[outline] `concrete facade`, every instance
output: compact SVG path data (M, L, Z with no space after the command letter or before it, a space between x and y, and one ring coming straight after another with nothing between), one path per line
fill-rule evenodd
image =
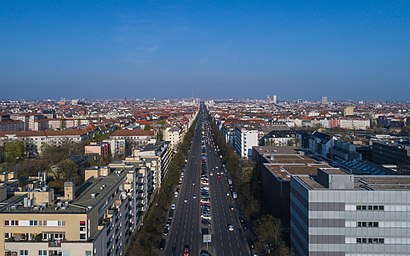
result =
M295 254L299 256L334 256L409 255L410 248L410 178L406 176L360 176L348 175L337 169L332 168L328 169L319 169L318 176L296 175L291 177L291 246Z

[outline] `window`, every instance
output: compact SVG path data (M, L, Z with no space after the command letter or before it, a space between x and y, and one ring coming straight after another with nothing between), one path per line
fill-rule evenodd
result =
M80 238L81 240L85 240L86 238L86 234L80 234Z
M18 255L23 256L28 256L28 250L20 250L20 254Z
M92 256L92 252L90 251L85 251L85 256Z
M39 250L38 253L39 256L47 256L47 250Z
M58 226L65 226L65 221L58 221Z
M4 224L5 226L9 226L10 225L10 221L9 220L5 220Z

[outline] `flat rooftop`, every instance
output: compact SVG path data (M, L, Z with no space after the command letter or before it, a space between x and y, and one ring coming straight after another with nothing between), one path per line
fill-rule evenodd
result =
M101 200L105 198L112 188L117 186L117 184L123 180L127 173L122 169L115 169L112 173L105 177L95 178L91 178L82 185L77 188L79 195L70 203L62 204L63 207L58 207L58 205L54 204L39 206L24 207L24 199L25 195L16 195L0 203L0 213L41 213L50 214L54 213L58 214L65 213L85 213L99 204Z
M410 176L404 175L386 175L382 176L366 175L354 175L354 190L363 191L363 190L370 191L401 191L410 190ZM329 190L317 181L315 175L301 175L299 176L294 176L294 178L298 180L307 187L311 190Z
M296 154L299 152L297 147L286 146L282 147L276 146L255 146L252 148L258 152L258 153L262 155L269 154Z
M308 165L300 163L294 164L288 164L278 163L280 164L272 163L267 163L269 164L264 164L264 165L273 175L279 179L290 181L290 176L293 175L316 175L317 173L317 169L320 168L329 168L330 166L326 164L310 164Z

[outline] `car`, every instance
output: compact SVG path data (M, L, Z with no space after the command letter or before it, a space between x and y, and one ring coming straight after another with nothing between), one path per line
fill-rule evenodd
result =
M196 194L193 194L193 199L196 199Z
M207 219L202 219L201 222L202 224L207 226L211 226L211 222Z
M178 197L178 193L179 194L176 190L174 193L175 198L176 197Z
M212 173L211 171L210 176L213 176L213 172Z
M174 210L176 209L176 204L174 202L171 206L171 209Z
M228 196L230 196L230 193L228 192L225 194Z
M165 248L165 247L166 240L165 239L161 239L159 243L159 249L162 250Z
M239 217L239 220L241 224L244 223L245 223L245 219L241 217Z
M183 256L189 256L190 254L190 250L188 245L185 245L183 252Z
M163 233L163 235L167 236L169 233L169 227L165 227Z
M249 238L248 241L247 239L248 245L250 250L254 250L255 248L254 244L253 243Z
M228 227L228 231L232 231L230 232L234 231L234 226L232 224L228 224L227 227Z
M172 220L171 216L170 218L169 216L166 221L166 224L171 224Z
M232 210L234 210L234 206L233 205L229 205L229 209Z
M251 256L258 256L257 252L255 250L251 250Z
M211 256L211 255L208 251L204 250L201 250L200 255L201 256Z
M195 185L195 181L192 181L192 185Z
M184 199L184 203L187 203L188 199Z

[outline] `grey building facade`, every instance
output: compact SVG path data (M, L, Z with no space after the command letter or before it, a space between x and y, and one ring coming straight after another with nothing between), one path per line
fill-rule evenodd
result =
M297 256L332 256L409 255L410 251L410 176L359 176L349 175L335 168L318 169L318 175L314 176L302 175L291 176L291 248Z

